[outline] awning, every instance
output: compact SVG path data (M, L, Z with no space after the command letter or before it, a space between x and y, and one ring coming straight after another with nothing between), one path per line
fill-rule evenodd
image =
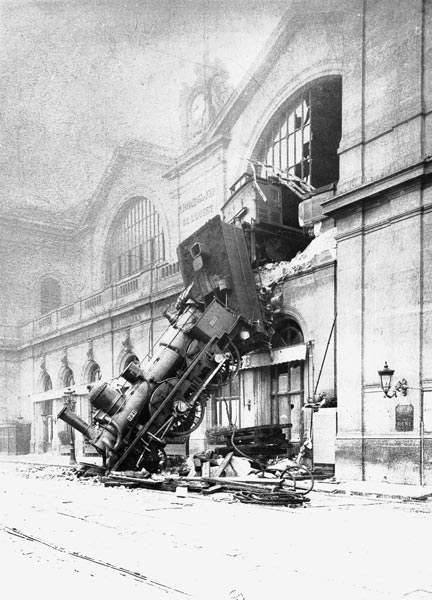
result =
M285 363L304 361L306 357L306 344L299 344L297 345L274 349L270 351L255 353L251 353L243 356L240 369L246 369L262 367Z

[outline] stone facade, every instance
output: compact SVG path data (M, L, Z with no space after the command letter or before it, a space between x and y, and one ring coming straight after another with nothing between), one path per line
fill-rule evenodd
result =
M288 11L248 76L217 114L207 111L205 127L187 132L186 151L174 159L165 150L138 143L127 144L116 153L92 199L73 214L42 215L24 211L8 214L2 225L2 252L3 322L0 373L3 421L21 416L32 421L34 447L40 451L47 442L47 408L54 415L62 400L63 356L74 373L78 396L77 412L86 418L88 411L85 386L91 360L99 365L104 379L115 376L132 353L142 360L165 327L162 311L182 289L175 253L177 244L219 211L230 195L230 187L250 167L249 159L257 159L264 129L301 92L320 80L342 80L342 135L339 145L339 182L305 199L299 210L305 225L317 234L336 228L337 256L324 253L280 282L281 313L299 325L307 351L302 364L301 396L293 436L300 441L314 429L304 405L320 392L337 399L336 462L336 475L343 478L429 484L432 476L432 415L428 400L432 390L431 243L430 145L432 58L430 43L432 32L431 6L423 0L369 2L332 0L289 3ZM167 244L166 260L128 280L107 285L106 262L107 241L121 206L135 195L149 198L161 216ZM270 423L274 371L270 361L265 366L241 370L237 423L243 426ZM59 279L62 289L62 307L41 318L38 301L41 278L48 275ZM408 395L385 398L379 384L378 371L386 360L396 371L394 379L407 378ZM413 426L402 432L396 422L396 408L411 404L414 414ZM203 446L205 428L216 424L214 406L210 406L203 429L193 436L196 449ZM183 93L183 107L191 107L199 86ZM42 391L44 368L53 381L52 390ZM209 91L203 102L212 102Z

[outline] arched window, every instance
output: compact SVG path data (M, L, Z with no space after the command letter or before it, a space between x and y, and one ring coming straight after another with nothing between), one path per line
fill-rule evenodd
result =
M136 197L131 200L119 214L113 227L108 245L107 268L107 277L109 282L114 282L139 272L165 258L165 242L160 217L153 204L147 199L143 197Z
M95 362L93 362L90 367L88 371L88 379L87 383L93 383L99 381L101 378L101 371L99 365Z
M138 365L140 364L139 358L134 354L130 353L132 354L127 355L126 359L124 361L122 371L132 362Z
M300 327L294 319L288 318L284 318L273 324L273 327L275 332L272 337L271 344L273 348L280 348L300 344L304 342L303 334Z
M339 180L339 161L337 152L341 136L341 77L328 77L316 81L287 102L277 111L264 130L253 155L258 161L299 177L318 188ZM265 173L261 172L260 176L265 178Z
M42 384L42 391L47 391L52 390L52 381L50 375L47 373L45 373L42 379L41 386Z
M69 368L69 367L65 369L63 376L63 387L70 387L74 385L75 383L73 371Z
M45 314L57 308L61 305L61 289L59 281L51 277L46 277L48 278L43 279L41 283L40 294L41 314Z

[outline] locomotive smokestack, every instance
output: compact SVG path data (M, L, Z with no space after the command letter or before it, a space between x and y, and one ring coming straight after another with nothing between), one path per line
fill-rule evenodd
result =
M60 411L57 416L57 417L65 422L75 429L79 431L84 437L91 441L95 439L97 435L95 430L92 426L88 424L82 419L73 412L65 405Z

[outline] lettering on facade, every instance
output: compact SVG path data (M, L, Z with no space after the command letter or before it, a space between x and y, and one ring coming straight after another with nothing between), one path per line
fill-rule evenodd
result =
M137 313L129 315L120 317L114 320L114 327L116 328L120 328L135 323L139 323L142 318L146 318L144 314L139 314Z
M186 201L180 205L180 214L188 210L195 208L205 202L214 197L215 193L215 188L213 187L199 194L191 199Z
M190 199L181 203L180 207L180 211L182 222L182 226L186 227L199 221L211 216L214 212L214 199L216 191L215 186L204 191Z
M183 226L186 226L192 223L212 214L213 214L214 210L214 209L213 205L212 205L201 209L201 210L197 211L186 217L184 217L182 222Z
M396 427L396 431L413 431L414 427L414 409L413 405L409 404L407 405L397 405L395 409Z

